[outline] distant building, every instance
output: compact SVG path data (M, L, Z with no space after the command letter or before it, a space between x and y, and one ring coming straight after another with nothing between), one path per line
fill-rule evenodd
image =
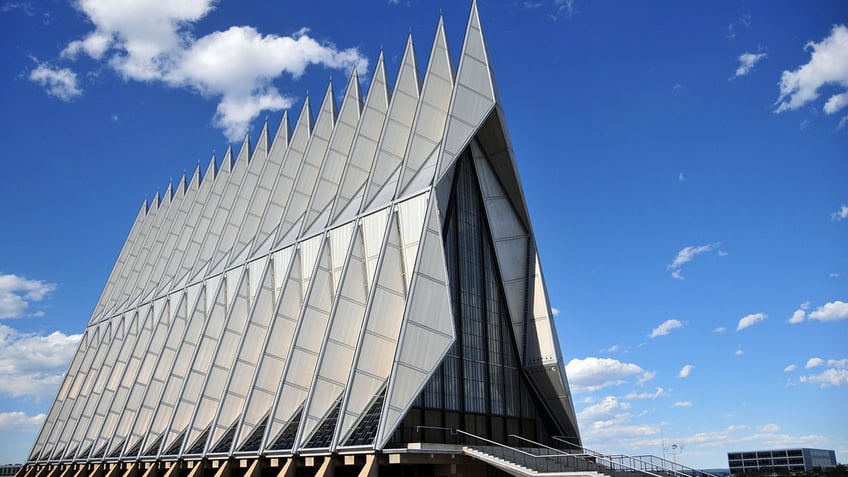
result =
M787 470L791 472L799 472L810 471L816 468L823 469L837 465L835 451L822 449L797 448L793 449L763 450L757 451L735 452L728 453L728 461L731 474L738 475L746 473L757 472L769 470Z
M2 464L0 467L0 477L9 477L13 476L22 468L22 464Z

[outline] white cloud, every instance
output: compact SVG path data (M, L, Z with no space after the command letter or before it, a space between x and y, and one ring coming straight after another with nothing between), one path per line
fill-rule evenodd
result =
M721 326L712 330L713 333L724 333L726 330L726 328L722 326Z
M812 358L810 358L807 362L805 366L805 369L810 369L821 366L825 364L825 362L823 359L816 357Z
M847 125L848 125L848 115L842 117L837 125L837 130L840 130Z
M781 428L778 424L770 423L765 425L764 425L759 428L759 432L771 433L778 432L779 432Z
M804 321L806 317L806 311L802 308L798 308L793 314L787 322L791 324L796 324L800 323Z
M756 54L747 52L740 55L738 59L740 63L735 73L735 77L745 76L753 69L757 62L758 62L766 57L766 53L760 53Z
M631 405L624 401L619 401L615 396L606 396L601 402L589 406L578 413L578 417L582 420L596 420L611 417L620 412L630 409Z
M756 313L754 314L750 314L745 316L739 320L736 331L739 331L760 322L764 321L767 317L767 315L763 313Z
M61 53L61 57L69 59L74 59L82 52L95 59L101 59L113 42L113 36L96 31L90 33L83 39L70 42Z
M808 318L821 321L837 321L845 319L848 319L848 303L837 300L826 304L817 308L815 311L809 313Z
M653 338L666 335L670 333L674 329L683 327L683 323L678 320L674 319L670 319L665 321L655 328L654 328L649 336Z
M827 85L835 85L848 89L848 28L844 25L835 25L829 36L819 43L809 41L803 49L811 51L810 61L794 71L783 71L780 83L780 95L776 103L779 103L776 112L778 113L789 110L795 110L818 98L818 91L820 87ZM828 114L836 113L848 104L848 90L829 97L823 109Z
M554 307L552 307L551 310L552 315L555 317L559 315L560 314L560 310Z
M650 392L634 393L630 393L624 396L624 399L632 400L655 399L661 397L667 396L667 394L662 387L657 387L655 392L651 393Z
M840 274L836 272L832 272L827 276L830 278L839 278L840 276Z
M740 349L737 349L734 354L737 356L745 355L744 354L744 350Z
M290 36L264 35L251 26L236 26L196 38L191 35L192 26L207 15L214 7L215 0L190 0L175 2L164 0L82 0L76 5L92 22L95 29L82 39L70 42L61 53L64 58L73 59L81 53L105 61L126 80L161 82L173 88L186 88L218 101L213 123L231 140L239 140L246 133L249 123L263 111L278 111L291 106L295 102L291 96L281 93L272 83L285 75L295 78L301 76L309 65L321 65L328 68L350 71L355 68L362 75L368 70L368 62L356 48L340 49L329 43L321 43L308 36L309 29L304 28Z
M636 364L622 362L609 358L588 357L584 359L572 359L566 366L566 371L572 391L577 392L591 392L614 385L622 384L627 377L645 374L644 370Z
M81 95L82 91L78 86L76 73L68 68L56 68L44 63L39 63L37 67L29 73L29 79L44 88L49 95L57 98L63 101L68 102Z
M649 371L643 374L637 381L638 386L639 385L643 385L649 381L653 380L656 376L656 372L654 371Z
M842 368L829 368L818 374L814 374L800 377L799 380L802 383L818 384L823 388L837 386L848 385L848 369Z
M844 369L848 368L848 359L844 359L838 360L830 359L827 361L827 365L833 367Z
M843 204L837 212L831 213L831 221L840 221L848 218L848 205Z
M794 364L790 364L792 365L789 365L784 368L784 372L788 372L786 373L793 372L796 368L797 370L797 366Z
M26 413L19 411L13 412L0 412L0 431L5 432L10 432L26 430L37 430L43 423L46 416L45 414L38 414L34 416L28 416Z
M690 401L676 401L672 406L672 407L681 408L687 408L692 407L692 402Z
M47 297L50 293L56 289L56 284L46 282L39 280L33 280L12 274L0 274L0 319L15 318L19 318L25 316L30 303L40 301Z
M694 368L694 366L690 364L687 364L682 367L680 371L679 370L678 378L688 378Z
M697 246L687 246L680 250L674 260L666 268L671 271L672 277L679 280L685 280L681 273L681 267L685 264L693 260L696 255L711 251L719 246L719 243Z
M0 393L13 397L31 396L38 399L52 395L56 390L81 338L79 334L67 335L57 331L45 336L35 334L21 333L7 326L0 324Z

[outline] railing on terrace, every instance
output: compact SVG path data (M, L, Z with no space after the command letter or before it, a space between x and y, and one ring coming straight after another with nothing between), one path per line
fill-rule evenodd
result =
M630 456L621 454L613 455L605 455L584 447L558 436L553 436L552 438L575 449L579 449L581 453L594 456L599 456L612 461L619 462L629 467L637 469L643 472L659 475L666 477L716 477L715 475L664 459L657 456L650 455Z
M574 453L555 448L512 434L510 438L521 443L517 446L512 446L481 437L458 429L432 426L418 426L415 431L420 432L425 431L430 432L435 431L444 432L444 441L465 446L482 453L540 473L585 471L602 473L614 477L623 477L636 474L651 477L666 477L629 466L625 463L612 460L605 456L578 452Z

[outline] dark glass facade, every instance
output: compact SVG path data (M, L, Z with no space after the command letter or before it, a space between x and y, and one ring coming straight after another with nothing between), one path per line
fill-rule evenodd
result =
M511 433L539 441L548 441L548 436L562 434L547 414L541 400L537 398L522 371L498 269L480 190L470 153L466 151L458 162L443 234L457 338L438 369L426 385L393 437L392 443L425 442L454 442L457 438L443 428L461 429L474 435L505 443Z

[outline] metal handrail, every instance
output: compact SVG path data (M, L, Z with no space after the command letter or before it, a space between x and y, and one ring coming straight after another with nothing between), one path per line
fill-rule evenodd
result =
M630 466L621 462L616 462L608 456L589 450L591 452L586 452L588 449L580 447L584 452L579 454L575 454L569 453L562 449L557 449L521 436L510 434L510 436L527 442L559 452L561 455L572 456L580 458L589 457L609 463L611 472L616 472L615 466L616 464L628 470L637 472L655 477L664 477L644 469L640 469L635 467Z
M633 458L641 459L644 458L650 458L651 462L655 459L658 460L664 464L671 464L672 466L671 470L678 474L684 475L688 477L694 476L717 477L713 474L697 469L695 469L679 463L671 461L661 457L652 455L641 455L639 456L633 456ZM684 469L684 472L675 471L674 467L678 467ZM691 473L686 472L688 469Z
M507 450L517 455L523 456L525 462L518 462L518 459L513 458L512 463L518 465L526 464L532 466L537 470L548 470L561 471L564 467L570 470L589 470L596 471L600 468L606 468L586 458L587 456L564 453L558 449L543 445L540 446L555 451L555 454L534 454L521 449L487 439L456 428L455 433L473 438L496 447ZM539 465L539 458L544 465ZM610 469L614 475L616 470ZM526 460L532 459L532 464ZM532 442L528 438L527 442ZM477 450L484 451L484 449L478 449ZM493 457L499 457L494 454Z
M670 472L676 476L681 477L716 477L715 475L674 462L653 455L631 456L623 454L619 454L606 456L595 451L582 446L578 446L574 443L566 440L559 436L552 436L553 439L581 449L585 452L590 454L594 454L611 460L615 458L626 458L658 469L665 472ZM691 473L678 471L675 467L690 471ZM657 465L653 460L659 460L662 465ZM643 458L650 458L651 461L648 461ZM649 472L647 469L642 471ZM673 464L670 466L667 464Z

